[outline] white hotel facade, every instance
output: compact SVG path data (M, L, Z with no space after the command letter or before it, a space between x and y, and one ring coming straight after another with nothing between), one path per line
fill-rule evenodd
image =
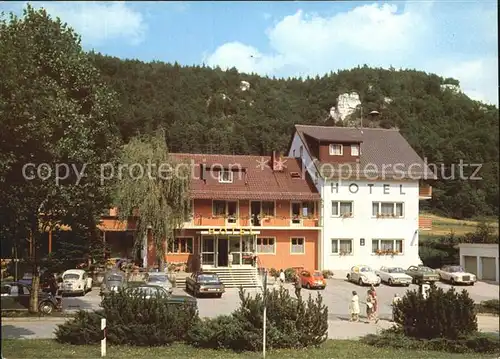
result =
M348 270L355 265L365 264L377 269L383 266L396 266L404 268L421 263L418 252L419 232L419 202L431 197L431 186L422 185L422 179L434 177L425 163L397 130L390 130L370 128L363 129L336 127L308 126L296 125L288 156L302 158L303 168L313 179L322 199L320 214L322 230L318 247L318 269L341 270Z

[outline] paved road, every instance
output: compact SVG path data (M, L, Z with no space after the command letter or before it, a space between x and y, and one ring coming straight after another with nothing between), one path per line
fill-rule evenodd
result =
M301 291L303 296L322 294L325 303L329 308L329 337L333 339L356 338L371 333L375 333L379 330L390 326L391 304L394 293L404 295L405 291L416 289L413 285L408 288L390 287L383 285L377 288L377 292L380 304L380 310L379 315L381 320L378 324L352 323L347 321L348 305L352 291L356 290L362 300L368 288L358 286L340 279L330 279L326 290L320 292L305 290ZM57 325L62 323L65 319L57 318L30 319L16 318L9 319L3 318L2 323L2 338L51 338ZM205 317L211 317L232 312L239 306L238 290L229 288L222 298L218 299L210 298L198 298L198 305L200 316ZM100 299L97 289L83 297L68 297L63 299L63 306L65 310L83 309L88 310L99 308ZM472 287L462 287L468 290L472 298L477 301L499 298L498 291L500 286L480 282ZM481 316L478 319L481 330L491 332L499 332L498 317ZM247 292L253 295L260 290L250 288ZM182 289L175 288L175 292L184 293ZM292 285L285 286L293 293ZM437 284L445 288L450 288L445 284Z

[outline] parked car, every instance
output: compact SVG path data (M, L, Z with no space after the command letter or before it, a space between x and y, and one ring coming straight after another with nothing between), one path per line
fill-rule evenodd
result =
M386 283L391 286L394 285L402 285L409 286L412 281L412 277L406 274L404 269L399 267L388 267L382 266L379 270L375 272L381 279L381 283L382 282Z
M425 282L435 282L439 280L439 276L436 271L426 266L420 265L416 266L411 266L406 270L406 274L412 277L412 282L416 284L421 284Z
M40 272L40 287L42 291L49 292L51 291L51 281L57 280L55 274L51 272L46 269L41 269ZM18 282L27 286L31 286L32 284L33 275L32 272L25 272L23 275L22 279L18 280Z
M92 278L88 275L86 271L81 269L71 269L65 271L62 276L62 281L60 291L64 294L76 294L85 295L87 292L92 290Z
M203 294L214 294L220 298L225 291L224 285L216 273L206 272L194 272L191 276L186 278L186 291L191 292L196 298Z
M196 305L197 303L196 299L188 295L176 295L172 294L163 287L154 285L149 285L145 284L134 287L129 287L125 289L125 293L129 295L139 295L144 296L147 300L158 296L167 298L168 303L175 304L181 304L186 303Z
M102 284L101 283L100 294L101 296L106 295L112 292L118 292L120 288L125 288L127 283L125 273L115 268L113 268L106 272L105 272Z
M347 275L347 280L353 282L357 283L361 286L366 285L371 285L378 286L381 282L381 278L375 274L374 270L370 267L365 265L358 265L352 267Z
M28 310L30 300L31 286L17 282L10 282L8 283L2 283L1 292L1 311ZM39 292L38 299L38 308L41 314L50 315L54 311L62 311L62 296L53 296L51 293Z
M172 283L170 281L167 274L163 272L149 272L147 275L146 280L146 284L154 286L158 286L164 288L167 292L172 293L173 289Z
M446 265L436 271L442 281L450 282L452 284L466 284L473 285L477 280L476 276L473 274L465 271L462 266L456 265Z
M302 287L304 287L308 289L316 288L321 289L325 289L327 283L321 271L301 271L299 275L300 277Z

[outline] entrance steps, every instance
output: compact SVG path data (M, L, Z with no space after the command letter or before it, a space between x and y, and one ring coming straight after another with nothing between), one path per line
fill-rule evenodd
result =
M261 286L261 280L259 276L257 268L249 266L250 267L222 267L207 269L203 271L217 273L220 279L223 283L226 288L237 288L241 287L246 288L255 288Z

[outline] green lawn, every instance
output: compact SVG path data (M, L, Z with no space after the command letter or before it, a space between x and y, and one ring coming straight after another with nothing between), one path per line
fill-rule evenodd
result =
M410 359L431 358L435 359L468 358L491 358L492 354L488 355L453 354L437 352L412 351L375 348L356 341L338 340L329 340L321 348L302 350L282 350L268 352L267 358L311 359L352 358ZM2 340L2 353L4 357L9 359L34 358L100 358L100 346L75 346L59 344L52 340ZM108 347L106 358L126 359L149 358L172 358L195 359L204 358L217 359L241 359L262 358L262 353L245 353L237 354L229 351L215 350L202 350L183 345L177 344L171 347L144 348L126 347Z

